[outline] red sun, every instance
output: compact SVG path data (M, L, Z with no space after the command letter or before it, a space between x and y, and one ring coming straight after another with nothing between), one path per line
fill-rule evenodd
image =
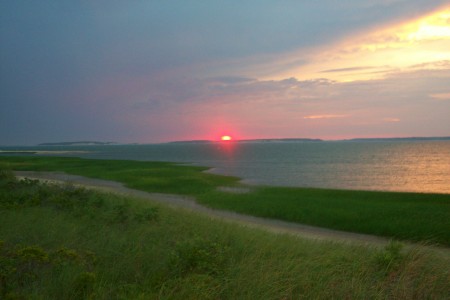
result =
M224 141L228 141L232 140L232 137L227 135L225 135L221 137L221 140Z

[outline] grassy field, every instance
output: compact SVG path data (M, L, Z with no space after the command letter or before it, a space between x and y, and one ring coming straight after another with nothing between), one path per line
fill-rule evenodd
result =
M285 220L300 223L346 231L370 234L411 241L422 241L450 246L449 230L450 226L450 195L441 195L375 192L335 190L287 188L262 187L250 194L240 194L236 195L211 193L198 198L200 202L208 206L269 218Z
M250 193L242 194L232 194L216 190L220 186L240 186L237 178L205 173L206 167L180 166L169 163L110 160L90 160L77 158L37 157L0 157L0 168L19 170L64 171L68 173L123 182L127 187L153 192L171 193L195 196L199 202L207 206L253 215L354 232L378 235L401 240L417 241L450 246L450 236L447 231L450 226L450 194L433 194L331 190L319 189L267 187L252 187Z
M0 171L0 299L445 299L450 293L450 257L420 247L403 249L401 244L393 242L383 249L327 242L320 242L269 233L211 219L204 216L145 201L85 190L68 185L50 186L31 180L17 181L9 171ZM236 182L228 178L220 178L225 182ZM160 169L172 166L156 164Z
M6 169L23 170L50 171L63 171L72 174L117 181L124 183L131 188L154 192L179 194L190 195L197 195L214 190L217 186L224 185L233 185L238 183L239 179L231 177L208 174L201 172L209 169L204 167L188 166L178 166L172 163L160 162L153 162L114 160L96 160L75 158L53 157L0 157L0 168Z

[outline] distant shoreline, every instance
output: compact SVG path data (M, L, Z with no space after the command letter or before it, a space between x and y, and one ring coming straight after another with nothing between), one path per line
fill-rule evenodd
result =
M384 138L362 138L346 139L340 141L433 141L446 140L450 140L450 136L445 136L443 137L404 137Z
M441 140L445 141L450 140L450 136L446 136L442 137L404 137L382 138L354 138L350 139L330 140L317 139L303 138L278 138L270 139L272 138L264 139L247 139L227 141L200 140L172 141L166 143L173 144L177 144L188 143L192 144L215 143L219 142L226 143L235 142L239 143L256 142L266 143L271 142L341 142L364 141L373 142L380 141L441 141Z
M41 143L36 146L78 146L97 145L115 145L118 143L112 142L108 142L90 141L77 141L73 142L63 142L45 143Z
M256 139L239 139L228 141L204 140L184 140L153 143L127 143L111 142L89 141L62 142L42 143L35 145L0 145L0 147L43 147L62 146L66 147L75 146L110 146L133 145L165 144L200 144L223 143L272 143L295 142L315 143L322 142L380 142L387 141L385 142L394 141L450 141L450 136L443 136L439 137L402 137L380 138L357 138L332 140L305 138L278 138Z

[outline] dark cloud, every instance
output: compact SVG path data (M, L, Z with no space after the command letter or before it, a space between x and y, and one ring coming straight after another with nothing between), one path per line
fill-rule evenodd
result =
M245 77L235 76L224 76L220 77L216 77L206 80L212 84L227 85L241 84L245 84L253 82L255 82L257 79Z

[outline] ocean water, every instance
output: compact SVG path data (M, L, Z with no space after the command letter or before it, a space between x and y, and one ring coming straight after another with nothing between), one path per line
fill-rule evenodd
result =
M141 145L134 145L47 147L2 147L0 150L20 150L59 151L86 151L73 153L59 153L58 155L71 155L90 158L111 159L125 159L151 161L168 161L193 164L211 167L211 172L240 177L247 183L280 186L332 188L346 189L450 193L450 140L442 141L347 141L325 142L252 142L241 143L231 142L222 142L202 144L180 143Z

